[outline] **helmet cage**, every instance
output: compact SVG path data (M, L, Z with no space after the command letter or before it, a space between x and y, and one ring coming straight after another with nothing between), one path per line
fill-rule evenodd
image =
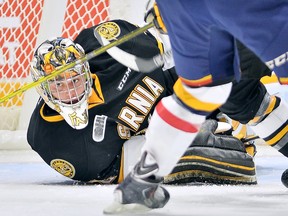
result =
M59 75L41 83L40 85L36 87L37 92L41 95L47 105L61 114L70 126L76 129L81 129L87 126L88 122L88 99L91 93L92 79L90 74L90 70L88 62L75 65L73 68L68 69ZM31 64L31 74L34 81L53 72L56 69L62 66L77 60L85 55L83 48L69 39L57 38L56 39L48 40L41 44L36 51Z

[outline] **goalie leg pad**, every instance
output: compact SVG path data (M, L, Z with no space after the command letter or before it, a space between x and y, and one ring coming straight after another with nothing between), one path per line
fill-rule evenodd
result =
M190 147L186 153L179 161L173 170L171 174L170 174L164 178L164 183L169 184L197 184L201 183L222 184L257 184L255 165L252 157L251 157L246 153L233 150L226 150L207 147Z
M257 184L255 166L253 158L246 151L244 143L231 135L214 134L217 127L217 122L214 120L207 120L202 126L198 134L193 142L185 153L178 162L176 166L169 175L164 178L164 183L169 184L205 183L224 184Z

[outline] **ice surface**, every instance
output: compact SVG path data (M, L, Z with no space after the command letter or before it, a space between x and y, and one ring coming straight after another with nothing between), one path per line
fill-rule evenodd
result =
M76 184L73 181L62 176L45 164L34 152L27 150L20 151L0 151L0 216L77 216L102 215L103 208L112 202L113 197L112 195L115 185L101 186L82 185ZM249 215L258 216L274 215L272 216L288 215L288 189L283 186L280 180L282 172L288 168L288 159L286 158L270 147L260 145L255 159L257 166L258 185L252 186L167 186L171 196L170 202L162 209L151 211L145 214L160 216L168 215L179 216L211 216L215 215L228 216L245 216Z

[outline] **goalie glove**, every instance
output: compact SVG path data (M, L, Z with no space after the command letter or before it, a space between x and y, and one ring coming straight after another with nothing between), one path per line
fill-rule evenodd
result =
M178 162L177 164L170 174L164 178L164 183L169 184L213 183L214 184L256 184L256 172L253 157L247 154L244 144L238 139L230 135L214 134L217 127L217 121L213 120L207 120L202 126L198 134L193 142Z
M162 18L158 7L156 3L156 2L152 5L154 6L145 13L144 21L148 23L153 22L157 30L162 34L167 34L167 30Z

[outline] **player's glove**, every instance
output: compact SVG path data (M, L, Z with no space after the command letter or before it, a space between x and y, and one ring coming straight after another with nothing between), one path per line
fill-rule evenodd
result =
M257 184L256 178L255 163L254 165L253 157L247 154L244 144L238 139L230 135L215 134L218 123L214 120L207 120L202 126L198 134L193 142L178 162L171 174L164 178L164 183L171 184L203 183L224 184Z
M148 23L153 22L157 30L162 34L167 34L167 30L162 18L158 7L156 3L156 2L152 5L154 6L145 13L144 21Z

